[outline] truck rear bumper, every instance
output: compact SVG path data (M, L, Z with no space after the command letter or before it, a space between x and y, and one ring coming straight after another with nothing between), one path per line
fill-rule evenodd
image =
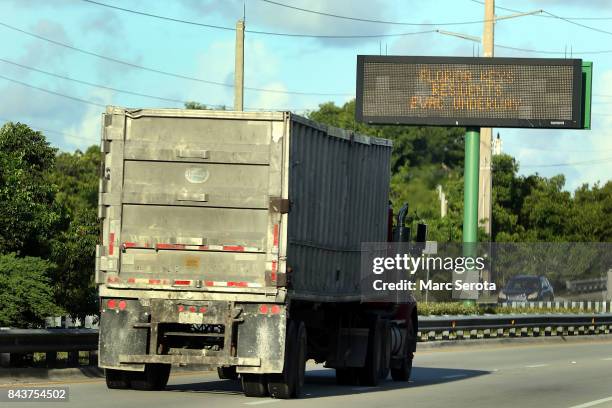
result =
M173 364L194 364L216 366L228 366L232 365L250 367L257 367L261 366L261 359L257 357L241 357L219 356L205 356L183 355L119 355L119 361L123 364L141 364L150 363Z

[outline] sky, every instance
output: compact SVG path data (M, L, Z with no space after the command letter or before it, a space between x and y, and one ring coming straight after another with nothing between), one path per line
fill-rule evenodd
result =
M459 56L482 56L482 47L476 42L438 33L437 29L481 37L483 26L484 6L478 0L273 0L95 0L106 5L197 23L187 24L133 13L82 0L0 0L0 96L0 124L7 120L23 122L44 133L52 145L69 152L99 143L102 113L105 105L133 107L182 107L183 100L232 107L233 101L233 85L235 21L246 16L245 63L245 87L258 88L245 91L245 108L257 110L292 110L302 113L330 100L339 105L355 97L356 54ZM496 0L496 16L514 14L504 8L527 12L544 9L546 13L501 20L495 24L495 57L580 58L594 62L592 130L494 129L503 139L503 151L519 159L521 174L565 175L569 192L585 183L607 182L612 174L612 0ZM388 35L381 38L341 38L269 35L261 32L327 36ZM343 19L299 10L295 7L335 15L388 22L375 23ZM498 46L525 49L519 51ZM227 28L206 27L201 24Z

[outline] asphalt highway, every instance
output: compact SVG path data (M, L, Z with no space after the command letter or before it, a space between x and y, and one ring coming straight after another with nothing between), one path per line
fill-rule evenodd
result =
M534 407L597 408L612 407L612 339L603 341L571 341L559 344L504 344L426 349L417 352L412 379L409 383L397 383L387 379L377 387L335 386L334 371L315 365L309 365L306 379L305 394L301 400L276 400L268 398L248 398L243 396L238 381L218 380L215 373L201 372L180 372L173 375L166 391L148 392L125 390L107 390L102 379L69 381L62 383L48 383L47 386L69 386L70 401L66 403L52 403L52 407L138 408L221 407L226 408L255 406L259 405L324 408L349 407L353 408L424 407ZM6 404L2 402L4 406L40 407L41 403L22 402Z

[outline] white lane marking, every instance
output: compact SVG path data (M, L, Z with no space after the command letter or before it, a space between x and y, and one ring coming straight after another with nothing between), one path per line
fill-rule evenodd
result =
M612 397L608 397L608 398L601 399L588 402L582 404L569 407L570 408L586 408L595 406L603 403L612 401Z
M243 403L246 405L260 405L264 404L280 402L280 400L278 399L267 399L269 400L264 400L251 402Z
M610 358L604 358L601 360L606 361L612 361L612 357L608 357Z
M535 368L548 366L550 364L536 364L534 365L530 365L524 366L527 368Z
M444 379L458 378L465 377L468 375L466 374L457 374L455 375L449 375L441 377Z

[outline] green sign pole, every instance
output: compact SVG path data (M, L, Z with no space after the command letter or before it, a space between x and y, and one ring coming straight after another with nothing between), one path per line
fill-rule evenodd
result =
M478 221L478 203L479 181L479 160L480 138L480 128L468 128L465 137L464 181L464 203L463 244L477 243Z
M479 168L480 162L479 158L480 146L480 128L466 128L465 143L464 176L464 206L463 237L463 256L472 258L476 256L476 248L478 237L478 212L479 178ZM473 304L478 295L478 291L460 291L452 296L463 300L464 304ZM479 277L478 272L471 270L467 270L461 278L466 282L478 282Z

